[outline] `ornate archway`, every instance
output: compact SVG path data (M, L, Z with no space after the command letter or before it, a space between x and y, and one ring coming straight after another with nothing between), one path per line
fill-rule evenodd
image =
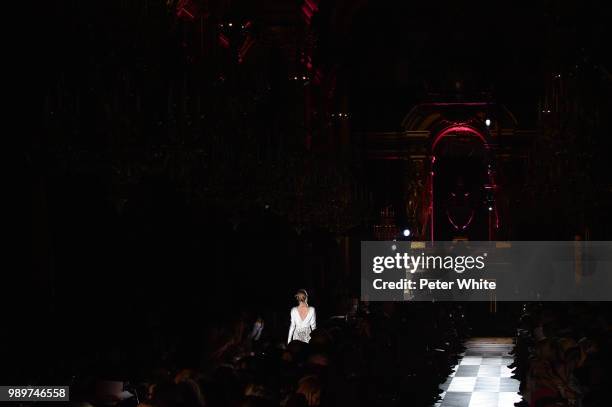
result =
M430 240L453 240L457 239L480 240L492 240L499 225L499 216L495 199L495 185L490 138L486 131L475 126L471 123L453 123L432 134L430 150L431 158L428 184L429 200L428 210L429 236Z
M433 240L461 238L487 240L502 237L505 231L501 225L509 204L496 183L496 172L499 164L520 159L531 134L518 130L515 118L505 107L491 102L423 102L413 107L401 122L401 130L393 132L368 132L363 134L365 142L367 157L373 168L386 168L391 161L404 175L403 189L404 205L394 205L396 224L395 231L407 226L413 232L412 237L421 240ZM469 206L460 201L455 188L477 188L467 194L472 198ZM390 220L381 215L381 224L388 228ZM454 157L457 165L453 166L445 158ZM466 159L463 166L459 165L461 155ZM453 203L451 198L454 191L457 201ZM390 204L381 202L381 208ZM473 208L475 216L470 220ZM439 183L446 178L447 184ZM444 168L446 160L449 168ZM449 206L456 207L447 211ZM471 184L479 184L478 188Z

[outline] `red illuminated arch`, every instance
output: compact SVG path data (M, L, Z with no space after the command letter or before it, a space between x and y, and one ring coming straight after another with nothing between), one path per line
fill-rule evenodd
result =
M437 134L433 140L431 150L433 154L437 145L443 138L448 136L454 133L467 133L472 135L480 139L483 143L484 147L488 149L489 144L484 134L475 128L471 126L463 124L454 124L444 129Z
M490 152L490 144L485 133L472 126L465 123L455 123L444 128L436 134L431 143L431 153L430 174L428 182L429 186L429 209L430 231L430 236L432 243L435 239L434 232L435 215L434 210L434 175L435 177L434 165L436 161L436 147L443 138L451 136L455 134L463 134L475 137L482 142L486 155L488 156ZM490 184L494 184L491 173L489 172ZM495 210L496 223L498 223L497 207Z

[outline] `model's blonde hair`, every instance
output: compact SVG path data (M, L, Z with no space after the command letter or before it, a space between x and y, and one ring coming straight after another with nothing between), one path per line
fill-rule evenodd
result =
M305 289L298 289L294 297L298 302L303 302L307 304L308 302L308 295Z

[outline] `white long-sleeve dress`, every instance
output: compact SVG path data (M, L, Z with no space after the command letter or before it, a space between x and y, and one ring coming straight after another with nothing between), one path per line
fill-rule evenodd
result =
M310 340L310 335L312 331L316 329L316 317L315 308L309 305L307 316L302 320L297 307L293 307L290 312L291 320L288 338L288 344L293 340L297 340L308 343Z

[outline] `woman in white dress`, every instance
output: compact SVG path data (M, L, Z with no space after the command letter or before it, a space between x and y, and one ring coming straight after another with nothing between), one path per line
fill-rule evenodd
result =
M315 308L308 305L308 295L305 289L301 289L296 292L295 298L298 302L298 306L292 308L290 313L291 321L288 338L288 344L293 340L297 340L308 343L310 340L310 335L313 330L316 329L316 319Z

